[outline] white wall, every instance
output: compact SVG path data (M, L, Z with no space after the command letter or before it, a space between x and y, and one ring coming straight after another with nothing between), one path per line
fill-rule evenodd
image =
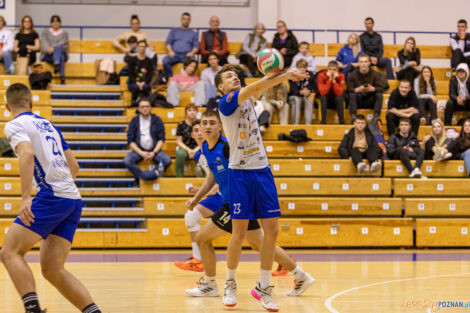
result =
M0 0L0 6L4 5L4 9L0 9L0 15L2 15L5 19L7 23L12 25L15 24L16 10L16 0Z

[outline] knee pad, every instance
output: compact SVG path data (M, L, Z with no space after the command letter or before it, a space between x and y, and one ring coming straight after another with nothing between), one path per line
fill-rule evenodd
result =
M188 229L188 231L193 232L199 231L200 229L200 220L202 219L202 215L201 214L197 209L192 209L194 210L188 210L185 214L185 224Z

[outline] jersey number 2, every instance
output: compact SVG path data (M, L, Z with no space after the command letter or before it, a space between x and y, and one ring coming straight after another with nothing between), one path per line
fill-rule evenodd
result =
M49 141L51 141L52 145L52 151L54 155L58 155L62 156L62 155L59 149L58 150L58 145L56 139L50 136L46 136L46 140Z

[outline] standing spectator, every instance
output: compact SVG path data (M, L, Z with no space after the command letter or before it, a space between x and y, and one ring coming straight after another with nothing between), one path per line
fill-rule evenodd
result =
M360 46L359 37L356 33L351 33L348 37L347 43L339 50L336 60L338 61L339 67L345 76L346 80L349 75L358 65L358 60L359 56L363 53Z
M284 58L285 67L289 67L291 65L293 58L298 52L298 43L296 38L294 34L289 30L288 30L286 25L284 21L277 21L277 32L274 36L273 42L272 43L272 47L280 51Z
M418 75L421 71L423 67L420 61L420 50L416 46L416 42L414 37L410 37L405 40L404 48L398 51L397 55L399 59L400 63L397 74L397 80L407 80L413 82Z
M426 178L421 174L420 168L424 159L424 151L420 147L419 142L415 134L410 131L411 126L409 118L401 118L399 124L399 132L390 136L387 145L387 153L391 159L400 160L410 173L409 178ZM415 168L412 167L410 160L416 160Z
M243 64L247 66L252 76L257 78L260 74L256 63L257 55L259 52L267 47L267 40L263 35L265 32L265 26L261 23L256 24L252 33L247 34L243 42L242 50L237 54L241 64Z
M296 65L299 60L302 59L306 60L308 64L308 71L314 74L316 74L317 71L315 63L315 58L307 52L309 52L309 43L305 41L303 41L299 43L299 51L294 57L292 61L291 67L293 68L297 68Z
M455 159L459 159L464 160L465 168L466 168L467 176L470 177L470 119L466 119L463 124L460 133L458 137L449 144L448 149L452 154Z
M304 108L305 124L311 124L312 119L313 107L313 103L311 98L311 94L315 91L315 77L313 73L309 71L309 78L305 80L301 81L289 81L290 88L289 93L289 103L292 108L292 124L299 124L301 108L303 104ZM308 64L305 59L301 59L297 61L296 67L299 71L303 73L308 72Z
M3 61L6 73L14 75L15 71L14 65L12 57L12 52L14 48L14 37L11 31L6 28L7 23L3 16L0 16L0 61Z
M191 59L187 59L184 64L184 70L182 74L177 74L172 77L168 85L167 90L168 98L168 102L174 105L174 106L178 106L180 101L180 91L192 91L195 93L194 102L197 106L201 106L205 105L206 101L205 90L204 84L195 73L197 68L197 62Z
M228 49L228 42L226 33L219 29L220 22L219 17L215 16L211 16L209 23L210 29L207 31L202 33L201 44L200 43L201 63L208 63L208 57L210 52L218 53L219 59L219 63L223 65L227 63L227 58L229 54Z
M465 63L470 66L470 34L467 33L467 21L464 19L460 19L457 23L457 33L451 36L450 43L452 49L452 53L451 66L454 71L458 65L462 63Z
M449 152L447 148L451 141L451 139L447 137L443 122L439 119L432 120L432 125L431 134L424 137L423 140L425 147L425 151L424 160L431 160L439 161L446 160L452 157L452 153Z
M189 58L193 58L199 50L199 45L197 33L193 29L189 28L191 20L191 15L185 11L181 16L181 27L172 29L167 38L165 44L169 54L163 58L163 65L165 74L173 77L172 65L185 62Z
M41 34L41 60L54 65L54 73L59 73L60 77L61 84L65 84L65 63L68 58L67 48L68 50L68 34L65 30L61 29L61 18L57 15L53 15L50 20L51 24L51 28L42 30L44 31Z
M333 60L328 63L328 69L319 73L317 80L318 84L318 91L320 95L321 107L321 124L326 124L327 120L327 107L333 106L337 111L339 122L340 124L344 124L343 91L344 92L345 77L344 74L339 72L339 66L337 61Z
M201 80L204 84L205 94L206 101L210 100L209 99L217 97L217 89L214 82L214 78L217 73L221 68L219 64L219 55L214 52L210 52L208 56L208 67L202 71L201 76Z
M269 119L268 123L260 126L260 131L264 133L271 123L273 115L274 110L277 109L279 113L279 118L281 126L289 123L289 106L287 102L287 87L285 83L281 83L270 88L264 90L262 101L263 102L264 110L268 111L269 115Z
M176 134L176 138L177 148L175 157L176 177L184 177L184 171L185 161L188 159L194 159L195 154L199 149L197 143L192 136L192 124L196 121L197 117L198 108L195 104L191 103L186 106L185 111L185 120L178 124Z
M366 120L364 116L360 114L354 119L353 123L354 127L349 132L345 134L338 149L341 158L346 159L351 159L359 174L363 174L367 171L374 173L380 170L382 167L379 157L380 149L372 133L366 126ZM365 157L371 165L370 167L362 161Z
M416 136L418 133L420 123L419 104L418 99L415 93L411 88L411 83L406 80L401 80L398 87L392 92L388 101L388 110L386 115L388 136L390 136L395 133L395 129L398 125L401 118L408 118L411 122L411 130Z
M358 107L370 109L374 109L374 117L380 117L383 99L383 92L388 86L385 76L371 69L370 57L366 54L359 55L358 66L348 77L347 84L349 95L349 106L351 117L351 121L355 119Z
M452 121L453 113L456 111L470 111L470 91L469 68L466 63L460 63L456 69L456 74L450 79L449 84L449 99L446 105L445 112L445 125L451 125Z
M141 93L146 98L150 95L151 87L150 85L154 69L153 66L152 61L145 55L145 51L147 47L147 42L144 40L138 42L137 51L138 52L136 56L129 59L128 67L129 67L128 89L132 94L132 105L136 105L139 101L136 101Z
M146 180L154 180L165 175L157 169L155 170L142 171L137 164L144 160L152 160L159 165L161 162L165 170L171 165L171 157L166 153L162 149L165 139L165 128L161 119L156 115L151 113L151 106L148 98L142 98L138 105L138 115L133 118L130 123L127 134L128 144L131 150L124 158L124 165L135 177L134 187L139 187L139 179Z
M394 75L391 60L388 58L384 58L383 55L384 50L383 45L382 36L373 30L374 24L374 19L368 16L365 20L366 31L360 35L360 40L362 51L366 54L370 56L371 64L379 67L380 68L385 68L387 73L387 79L394 80Z
M426 124L430 124L431 121L437 119L437 105L438 99L436 95L436 86L437 82L434 78L432 70L429 66L424 66L420 74L414 81L414 90L418 98L419 104L419 111L421 118L426 120ZM430 111L430 119L426 119L426 110Z
M28 67L36 62L36 54L40 49L40 42L38 33L34 30L34 26L32 18L28 14L22 18L21 26L18 33L15 35L14 48L14 52L16 52L18 56L17 59L17 75L28 75Z

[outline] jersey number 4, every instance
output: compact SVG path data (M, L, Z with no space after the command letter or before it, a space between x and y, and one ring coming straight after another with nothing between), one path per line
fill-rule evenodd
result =
M56 139L50 136L46 136L46 140L51 142L52 146L52 151L54 155L58 155L62 156L62 154L59 149L58 147L58 143L57 143Z

